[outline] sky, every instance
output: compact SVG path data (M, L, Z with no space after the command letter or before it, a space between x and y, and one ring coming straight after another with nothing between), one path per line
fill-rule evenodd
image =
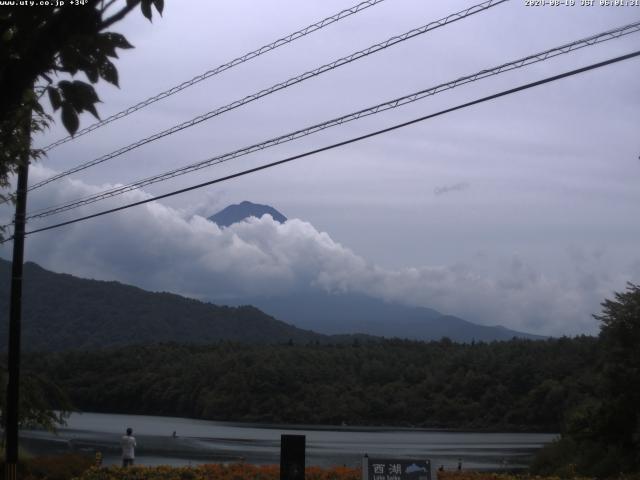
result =
M206 300L286 293L301 287L363 293L394 302L426 306L476 322L546 335L597 334L600 303L630 282L640 282L639 155L640 60L634 59L459 111L254 174L136 208L27 237L26 258L52 270L90 278L119 281L158 291L170 291ZM640 20L640 7L592 5L528 6L524 0L512 0L281 91L29 193L30 212L214 156L632 22ZM103 118L356 3L352 0L268 1L166 1L164 15L150 23L137 11L113 27L137 48L121 52L118 62L120 89L101 82L96 87L102 102L97 109ZM32 183L341 57L474 5L471 1L386 0L377 5L198 84L178 94L55 149L30 169ZM634 51L640 43L639 32L514 71L465 85L399 108L112 199L29 224L35 228L184 187L338 142L552 75ZM245 200L272 205L290 219L283 226L266 217L222 230L205 219L227 205ZM59 122L34 142L41 147L65 135ZM3 245L0 255L10 259L10 245ZM1 220L10 220L10 209L0 209ZM81 118L81 127L93 123L89 114Z

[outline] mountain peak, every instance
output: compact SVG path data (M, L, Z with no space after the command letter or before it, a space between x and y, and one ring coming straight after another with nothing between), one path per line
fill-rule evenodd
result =
M248 201L242 201L241 203L229 205L207 219L215 223L220 227L227 227L235 223L241 222L251 217L261 218L265 214L271 215L274 220L280 223L286 222L287 218L281 213L271 206L253 203Z

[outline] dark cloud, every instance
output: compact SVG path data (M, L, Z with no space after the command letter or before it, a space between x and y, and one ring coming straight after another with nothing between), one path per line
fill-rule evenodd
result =
M470 184L466 182L455 183L455 184L436 187L434 190L434 194L437 196L453 192L457 192L465 190L469 188Z

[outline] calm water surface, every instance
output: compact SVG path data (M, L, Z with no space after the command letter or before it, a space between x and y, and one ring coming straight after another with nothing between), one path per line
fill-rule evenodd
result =
M137 440L136 463L151 465L183 465L203 463L244 461L259 464L279 464L280 434L306 434L307 465L331 466L340 465L359 467L363 455L430 458L435 465L444 465L446 469L454 469L460 457L464 468L484 469L519 468L525 467L535 451L555 438L556 434L520 433L471 433L405 429L297 426L284 425L266 426L252 424L217 422L181 418L108 414L85 413L71 415L66 426L55 435L43 431L29 430L21 432L21 439L28 449L37 453L52 453L64 451L102 452L105 464L119 463L119 439L127 427L132 427ZM178 437L171 436L175 430Z

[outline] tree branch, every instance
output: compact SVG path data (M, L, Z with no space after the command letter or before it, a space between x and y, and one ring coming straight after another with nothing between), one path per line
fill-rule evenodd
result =
M103 13L107 11L110 7L118 1L119 0L110 0L104 6L104 1L102 6L101 4L101 9Z
M100 32L123 18L131 11L139 5L139 0L134 3L130 4L123 8L118 12L103 21L102 22L99 28Z

